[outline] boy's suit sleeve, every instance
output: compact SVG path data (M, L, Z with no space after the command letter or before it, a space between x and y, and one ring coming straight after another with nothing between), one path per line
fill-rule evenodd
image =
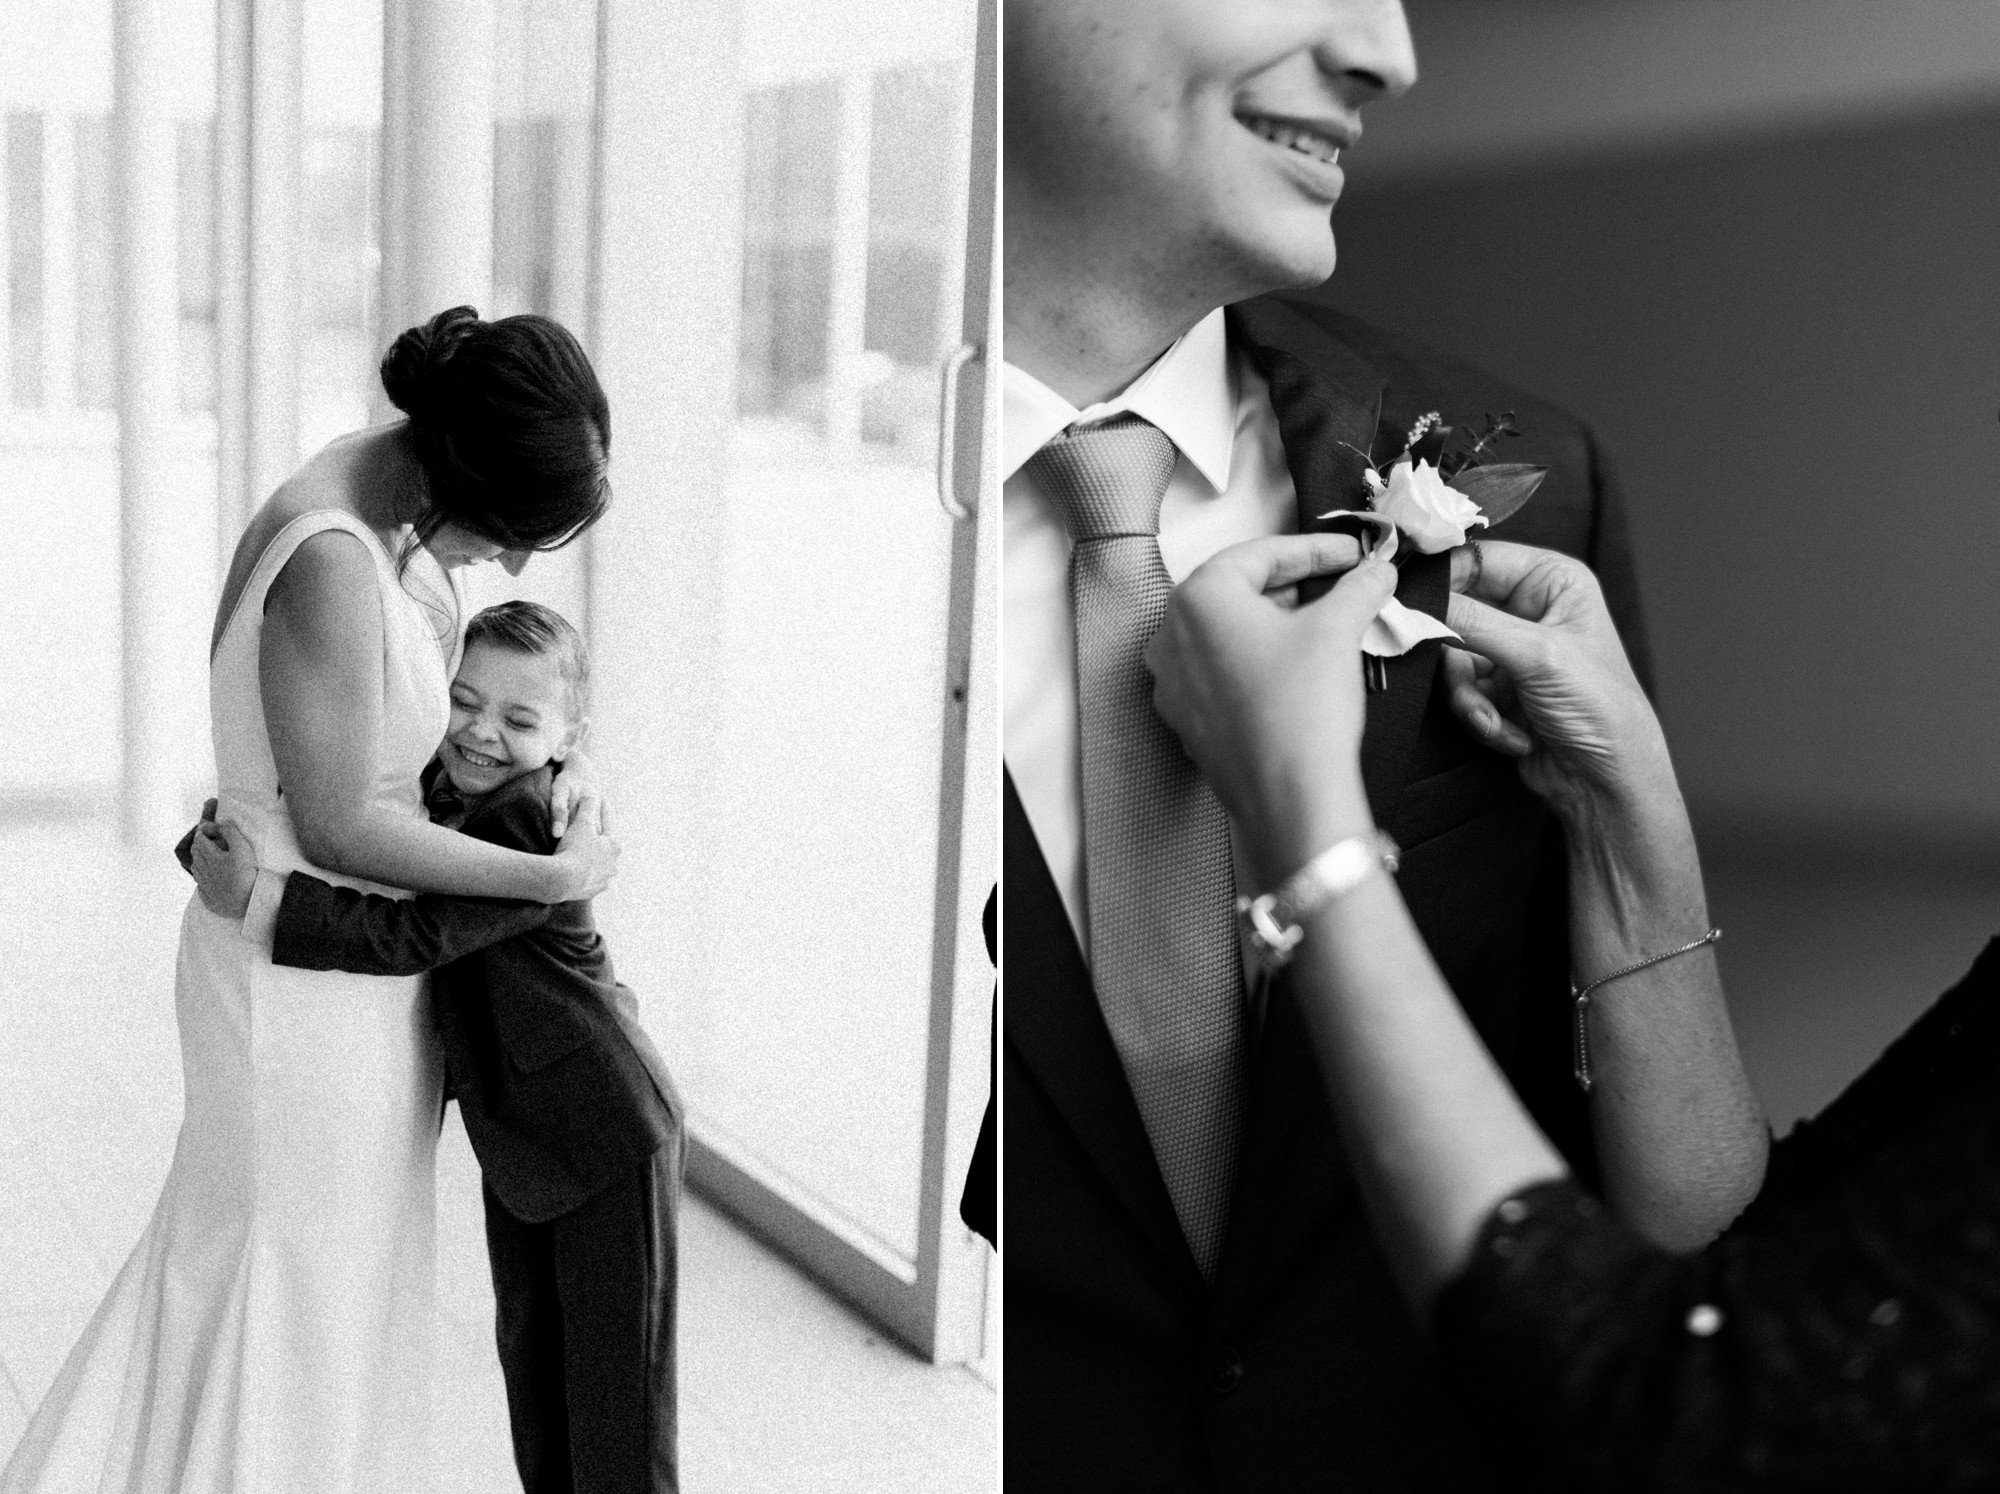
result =
M430 895L398 899L331 884L296 870L286 877L272 944L272 963L298 968L378 975L407 975L425 972L544 924L550 915L550 905L506 900Z
M543 925L554 905L507 900L425 894L412 899L397 899L336 886L295 871L287 877L272 944L273 963L301 968L385 975L418 974ZM546 801L546 785L527 785L477 809L461 829L464 834L512 849L547 855L555 848Z

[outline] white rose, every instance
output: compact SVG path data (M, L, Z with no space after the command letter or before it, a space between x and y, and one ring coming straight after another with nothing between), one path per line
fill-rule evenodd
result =
M1406 459L1393 466L1385 488L1372 469L1367 475L1373 495L1373 510L1391 520L1423 554L1433 554L1463 545L1467 528L1488 523L1476 503L1444 482L1436 467L1427 462L1413 463Z

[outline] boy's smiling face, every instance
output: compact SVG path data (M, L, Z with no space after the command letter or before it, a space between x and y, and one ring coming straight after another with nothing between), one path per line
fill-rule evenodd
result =
M573 719L569 692L554 654L535 654L484 641L468 644L451 689L450 727L439 753L446 772L460 792L469 797L487 794L513 779L566 756L574 746L582 723Z

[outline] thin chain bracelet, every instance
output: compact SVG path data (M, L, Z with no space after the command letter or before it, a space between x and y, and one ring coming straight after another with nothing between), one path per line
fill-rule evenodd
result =
M1573 984L1570 992L1573 1003L1573 1069L1576 1082L1585 1094L1591 1093L1593 1088L1588 1046L1587 1019L1591 992L1608 983L1718 942L1723 935L1719 927L1712 927L1702 937L1683 946L1629 965L1580 987Z

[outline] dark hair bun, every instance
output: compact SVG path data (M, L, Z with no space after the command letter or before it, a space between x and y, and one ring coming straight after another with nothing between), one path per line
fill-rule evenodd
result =
M453 355L463 341L483 325L473 307L459 306L441 312L426 323L400 333L381 363L380 376L390 402L420 425L437 419L448 385L448 368Z
M528 313L482 322L470 306L448 310L399 336L382 362L383 387L394 404L409 415L407 444L424 471L426 512L415 528L424 543L446 523L456 524L511 551L556 548L583 532L602 515L610 497L607 477L609 405L583 349L571 332L547 317Z

